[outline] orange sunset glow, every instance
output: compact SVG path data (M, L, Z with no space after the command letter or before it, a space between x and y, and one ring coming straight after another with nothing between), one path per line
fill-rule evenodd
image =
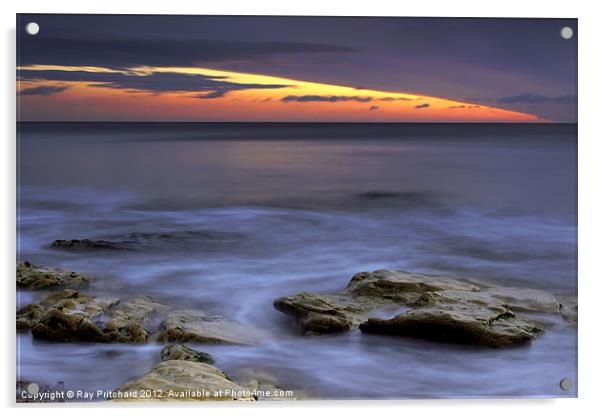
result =
M401 92L383 91L327 84L273 76L191 67L133 67L120 70L102 67L49 65L30 65L17 68L30 74L28 78L18 81L17 89L20 95L19 117L23 120L45 120L64 119L65 113L75 120L128 120L235 121L333 121L426 122L541 122L541 118L530 114L438 97ZM194 86L195 79L208 80L219 86L196 90L187 87L180 90L176 84L165 90L152 86L151 77L165 77L183 77ZM70 79L69 75L75 73L93 78L99 75L127 77L129 84L111 82ZM47 94L27 94L27 91L45 88L53 93ZM50 72L56 75L50 79L41 75Z

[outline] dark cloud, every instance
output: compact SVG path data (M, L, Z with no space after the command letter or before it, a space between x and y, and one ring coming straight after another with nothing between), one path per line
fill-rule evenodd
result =
M124 68L136 66L198 66L210 63L237 62L252 62L265 63L279 56L315 55L320 56L357 51L356 47L342 46L319 42L308 42L301 39L272 41L276 33L261 40L242 35L233 39L231 34L238 29L232 18L221 19L219 27L212 31L205 27L210 17L160 16L155 17L145 16L59 15L35 15L35 20L43 29L38 36L20 36L17 62L19 66L42 64L81 66L98 66L114 68ZM23 26L31 20L24 15L20 15L18 33L23 33Z
M64 81L62 82L77 81L89 82L92 86L154 93L175 92L189 92L198 93L197 98L208 99L221 97L231 91L254 89L275 89L287 87L287 85L271 84L236 83L227 81L228 77L220 76L210 76L195 74L169 73L152 73L144 76L127 73L110 72L68 71L48 70L50 71L22 70L18 73L19 79L27 81L41 80Z
M480 108L480 106L478 105L456 105L454 106L450 106L447 108L452 109L461 109L470 108L468 109L475 108Z
M431 105L427 103L423 103L425 104L420 104L415 106L416 109L428 108Z
M380 108L379 106L373 105L374 106L370 106L368 110L370 111L374 111Z
M541 95L530 93L525 93L517 95L508 97L500 98L496 102L504 104L527 103L533 104L550 103L557 103L562 104L571 103L571 104L576 102L576 96L571 94L556 96L549 96Z
M40 86L36 87L29 88L19 91L18 95L23 96L37 95L41 95L45 96L53 94L62 92L69 88L68 86Z
M359 102L363 103L373 101L372 97L352 96L332 96L310 95L297 96L295 95L287 95L280 100L286 103L289 102L339 102L352 101Z
M403 97L385 97L378 100L386 102L397 101L412 101L415 99Z

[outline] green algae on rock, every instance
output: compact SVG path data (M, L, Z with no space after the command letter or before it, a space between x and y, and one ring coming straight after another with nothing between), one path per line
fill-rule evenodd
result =
M27 261L22 261L17 264L16 273L16 280L18 288L31 290L65 288L79 288L88 284L89 278L81 274L71 271L63 269L36 266Z
M21 329L31 328L33 337L57 341L112 342L137 343L145 343L149 338L148 326L153 315L161 311L165 311L168 307L158 303L147 297L138 297L126 303L116 298L95 298L73 290L51 293L34 304L28 305L17 312L17 327Z

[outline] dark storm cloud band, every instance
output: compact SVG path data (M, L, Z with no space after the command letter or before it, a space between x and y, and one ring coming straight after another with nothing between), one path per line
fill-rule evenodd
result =
M530 93L524 93L514 96L506 97L498 99L497 102L503 104L526 103L536 104L545 103L572 104L576 103L576 96L571 94L556 96L547 96Z
M246 61L263 62L273 57L281 55L315 54L347 52L355 51L353 48L332 45L294 42L265 42L227 41L183 38L143 39L134 38L120 39L84 39L35 36L22 38L21 54L18 58L18 66L24 66L37 64L50 65L83 66L100 66L120 69L137 66L197 66L206 63L237 61Z
M338 96L330 95L326 96L318 95L305 95L299 96L293 95L289 95L282 98L281 101L286 103L291 102L329 102L333 103L340 102L359 102L363 103L373 101L372 97L352 96Z
M40 87L35 87L24 89L18 92L18 95L22 96L39 95L45 96L53 94L62 92L69 88L68 86L38 86Z
M350 101L363 103L375 101L391 102L394 101L412 101L415 99L403 97L392 97L374 98L370 96L345 96L323 95L304 95L300 96L294 95L289 95L282 98L281 101L286 103L291 102L329 102L333 103L338 102L348 102Z
M273 89L284 88L289 85L271 84L237 83L227 81L227 77L221 76L209 76L197 74L189 74L166 72L151 73L147 75L119 72L60 71L56 70L20 70L18 76L21 81L34 81L38 80L72 82L88 82L94 87L100 87L153 93L182 92L198 93L195 98L207 99L223 97L227 92L254 89ZM43 89L36 94L59 92L67 87L37 87L32 89ZM20 95L28 95L26 89Z

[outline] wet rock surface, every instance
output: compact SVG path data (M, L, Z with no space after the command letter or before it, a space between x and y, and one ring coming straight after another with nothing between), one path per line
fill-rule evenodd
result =
M347 297L339 295L324 295L302 292L292 296L278 298L274 300L273 304L276 309L296 319L306 333L328 333L346 331L359 324L362 320L363 313L367 310L367 305L359 301L357 302Z
M344 292L330 295L301 292L296 295L276 299L273 304L276 309L296 319L306 334L320 334L350 330L358 326L364 333L375 333L420 338L434 341L482 345L493 347L502 347L524 343L532 340L542 332L541 326L519 315L523 312L538 314L572 315L569 307L561 305L554 295L540 290L486 286L480 287L472 283L442 276L431 276L399 271L378 270L374 272L361 272L353 276ZM392 305L402 305L411 309L388 319L374 316L379 308Z
M37 266L27 261L22 261L17 264L16 275L17 288L32 290L45 289L70 288L76 288L85 287L89 282L89 278L79 273L63 269Z
M210 364L183 360L168 360L158 364L148 373L119 387L116 391L123 395L131 395L121 400L130 401L207 400L256 400L241 393L247 390L228 379L225 373ZM143 395L141 398L141 392L152 392L150 396Z
M265 400L297 400L301 398L306 397L305 393L297 390L293 391L282 385L277 377L267 371L260 369L246 367L235 369L229 372L229 376L234 382L252 392L255 392L256 399L260 401Z
M530 322L518 317L512 310L499 303L490 302L488 298L471 292L445 291L431 295L427 305L398 315L390 319L370 318L358 327L364 332L412 337L441 342L481 345L493 347L501 347L524 343L533 340L542 330Z
M365 296L394 302L407 304L416 302L423 293L447 290L478 291L478 287L470 283L441 276L429 276L402 271L377 270L373 272L361 272L354 275L351 279L346 289L347 293L353 296Z
M181 360L205 363L208 364L214 364L214 360L210 354L204 352L200 352L190 348L182 344L172 344L174 345L169 345L163 348L161 352L161 361L176 360Z
M255 344L257 340L253 333L252 329L238 322L226 317L218 315L213 315L200 310L188 309L190 310L174 310L169 312L161 324L161 329L157 337L158 341L163 342L191 342L217 344L223 343L242 344Z
M296 319L307 335L346 331L356 327L365 320L368 312L385 306L395 304L408 305L417 303L423 294L430 291L453 289L472 291L479 289L472 284L442 277L428 277L416 274L403 272L393 272L386 270L378 270L373 273L363 272L358 273L352 277L345 291L334 294L317 294L305 292L290 296L275 299L273 304L276 309Z
M34 337L56 341L111 342L142 343L149 339L149 332L148 327L154 314L169 308L146 297L138 297L126 302L120 300L116 298L95 298L78 292L74 290L63 290L46 296L37 302L26 306L17 312L17 328L22 330L30 328Z

